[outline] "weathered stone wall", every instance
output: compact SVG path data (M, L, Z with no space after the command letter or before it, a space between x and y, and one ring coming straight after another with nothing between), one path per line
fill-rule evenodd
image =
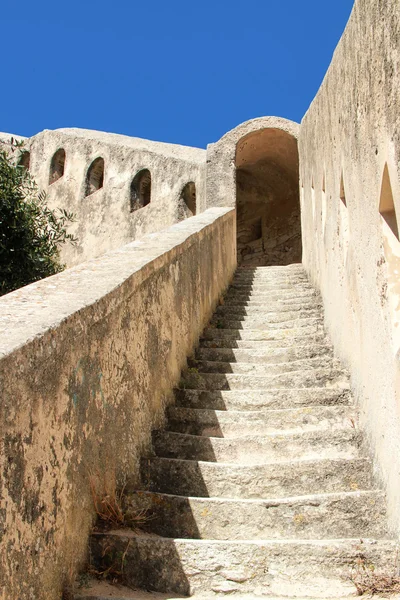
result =
M314 282L322 290L327 324L338 353L348 364L361 413L361 421L366 430L382 477L387 486L391 524L394 530L400 531L400 243L393 227L393 217L400 221L400 17L398 0L357 0L350 19L323 84L302 123L299 143L304 263ZM392 230L379 211L389 202L393 203L391 212Z
M5 600L60 600L62 583L71 576L86 555L88 534L94 518L90 486L91 479L95 481L100 494L126 482L136 485L139 457L149 449L151 429L162 424L165 407L171 399L170 392L179 379L180 372L232 276L236 266L235 210L214 208L156 234L151 234L120 249L9 294L0 299L1 326L0 351L0 597Z
M148 233L158 231L182 220L182 192L186 184L192 181L195 185L197 215L205 209L205 150L145 140L121 135L78 129L61 129L52 131L44 131L25 141L25 147L30 153L30 171L41 189L48 193L48 206L64 208L75 213L76 221L68 229L79 240L75 247L68 244L62 248L61 258L69 267L101 255L108 251L113 250ZM136 175L143 169L149 170L151 177L150 203L143 206L131 201L132 183ZM92 182L87 182L87 173L93 161L99 158L104 160L102 187L96 188L96 176ZM61 148L66 152L63 174L52 169L52 159ZM1 134L3 140L7 134Z

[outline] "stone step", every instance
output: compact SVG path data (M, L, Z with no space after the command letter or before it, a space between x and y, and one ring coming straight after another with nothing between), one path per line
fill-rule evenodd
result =
M150 491L186 496L205 497L254 498L275 498L298 495L365 490L373 488L372 466L368 459L322 459L285 462L266 465L240 466L222 463L152 457L142 459L142 474L143 486Z
M306 293L302 292L297 294L292 291L282 290L278 293L260 293L255 294L243 293L238 293L238 291L228 289L225 295L220 298L220 306L231 304L246 306L256 306L257 304L265 306L267 308L275 306L278 311L279 307L299 305L301 303L306 308L309 306L315 306L322 307L322 300L320 295L314 290Z
M106 582L101 582L94 580L88 582L74 594L75 600L178 600L187 599L187 596L166 593L150 592L135 590L126 587L119 584L110 584ZM204 594L201 593L190 596L192 600L205 600L227 598L227 594L208 592ZM266 596L262 596L251 594L239 595L235 593L231 596L236 600L264 600ZM276 597L268 596L269 600L293 600L293 597L282 596ZM350 595L336 597L336 600L354 600L354 594ZM387 596L385 597L374 595L374 600L387 600ZM308 596L307 598L296 596L296 600L315 600ZM326 595L325 597L319 600L327 600Z
M315 327L316 331L323 326L323 318L319 313L318 316L305 317L299 318L279 320L272 320L269 318L262 315L260 316L252 316L232 320L221 316L214 317L210 322L209 328L235 329L240 330L257 330L259 329L267 331L273 330L280 331L284 331L288 329L303 328L303 327L310 328Z
M259 272L282 273L289 273L306 272L304 266L301 262L296 263L291 263L288 265L257 266L245 266L241 265L237 267L236 273Z
M245 302L250 300L264 303L268 306L268 302L272 303L280 301L283 302L294 301L298 302L300 298L308 301L320 299L320 295L313 289L307 290L298 290L288 289L272 291L258 291L256 292L248 290L247 291L233 288L230 288L224 297L224 301L236 301Z
M238 268L234 275L234 279L255 279L259 278L270 279L294 279L299 278L309 280L305 269L300 269L296 271L288 272L277 272L269 271L266 267L264 270L254 271L249 271Z
M257 293L258 292L274 292L284 290L304 292L310 291L314 292L315 288L307 281L297 282L299 283L288 282L282 281L260 282L233 282L228 290L233 291L243 291L247 293L248 291Z
M318 369L283 372L275 375L241 374L227 373L223 374L215 373L205 373L188 371L183 374L181 379L180 386L183 389L230 390L236 389L247 390L256 389L260 390L265 389L295 388L334 387L342 389L349 389L348 375L344 370L335 368L320 368Z
M308 371L313 369L340 368L340 362L329 355L324 355L311 358L299 359L288 362L272 363L230 362L226 362L213 360L207 361L208 360L188 359L188 367L191 369L197 369L199 373L239 374L258 375L271 375L303 370ZM182 376L186 379L186 370Z
M166 593L152 592L131 589L118 583L111 584L105 581L89 580L80 587L73 597L77 600L180 600L184 599L187 600L187 596ZM210 600L211 597L216 600L227 597L225 593L218 594L206 592L205 594L200 593L191 596L191 600ZM266 597L255 596L251 594L240 595L234 594L234 600L262 600ZM271 600L293 600L282 596L278 598L271 598ZM354 600L354 596L340 599L338 600ZM295 600L313 600L309 598L298 598ZM374 595L375 600L379 599Z
M219 391L174 389L176 405L191 408L207 408L217 410L259 410L317 406L348 405L351 401L351 395L349 390L330 388L308 388L298 389L247 390L227 390Z
M328 340L324 332L319 333L307 336L301 335L300 337L290 336L271 339L236 339L232 337L226 337L218 336L218 332L223 331L218 329L215 336L209 339L201 338L199 343L199 347L204 348L226 348L233 349L237 348L254 349L262 349L264 350L278 348L276 349L289 348L304 348L309 345L320 344L329 344ZM252 336L260 338L259 332L253 332L258 335Z
M131 589L118 583L111 583L94 579L90 579L82 583L78 581L77 589L74 594L74 600L181 600L184 598L187 600L187 596L177 595L173 594L152 592ZM239 600L237 597L235 600Z
M333 351L331 346L327 344L306 344L302 346L295 345L284 348L265 348L261 346L252 349L208 348L201 347L196 349L195 358L200 361L213 361L229 363L276 364L294 362L299 360L312 359L319 357L329 358L333 356Z
M187 599L187 596L165 593L151 592L135 590L126 587L119 584L112 584L95 580L91 580L83 585L74 595L75 600L178 600ZM227 593L220 593L206 592L203 594L201 592L191 596L191 600L205 600L227 598ZM251 594L235 594L229 594L235 600L263 600L267 597ZM293 600L293 595L289 598L286 596L273 597L268 595L269 600ZM354 594L343 596L336 596L336 600L354 600ZM387 600L388 597L374 594L374 600ZM307 597L298 597L297 595L295 600L315 600L315 598ZM325 595L324 598L319 598L319 600L332 600Z
M224 304L217 307L214 317L214 321L220 318L235 320L245 320L250 317L253 318L264 318L272 322L278 322L300 318L321 317L322 313L321 309L318 305L312 304L306 308L303 304L287 304L271 306L270 304L266 305L244 306L238 305Z
M337 406L306 407L291 409L264 411L217 411L210 409L197 409L172 406L168 408L168 430L177 432L210 437L221 437L225 438L278 433L282 432L289 433L298 433L304 431L312 431L326 429L331 431L338 427L342 428L354 425L354 417L348 406Z
M228 289L238 289L243 288L247 290L280 290L298 289L307 290L316 290L310 283L308 279L303 277L287 277L271 278L261 277L250 279L252 278L246 278L240 277L234 279Z
M356 570L361 560L367 565L373 565L376 570L384 569L388 572L395 572L397 552L395 542L388 540L349 539L317 541L313 540L237 541L191 540L165 538L135 533L127 530L92 534L90 543L93 567L99 571L103 571L112 565L123 564L125 585L136 588L187 595L205 594L210 599L215 593L252 594L267 598L272 596L295 598L302 596L317 598L334 598L354 593L354 586L347 579L352 570Z
M350 427L330 431L325 430L290 434L266 434L262 436L251 435L238 438L225 438L198 436L167 431L153 431L153 446L156 455L161 457L214 462L223 462L248 465L267 464L284 461L301 460L352 458L360 458L361 435Z
M150 592L133 590L119 584L114 585L103 582L93 581L83 586L85 588L80 590L74 596L75 599L84 600L178 600L187 599L187 596L166 593ZM190 596L192 600L205 600L227 598L227 594L207 592L204 594L201 593ZM251 594L235 594L230 594L234 600L263 600L267 597ZM286 596L273 597L268 595L269 600L293 600L293 595L289 598ZM336 597L336 600L354 600L354 594L344 596ZM374 600L387 600L387 597L380 596L374 595ZM308 598L296 596L296 600L314 600L314 598L306 597ZM332 600L325 597L318 600Z
M306 271L304 267L301 263L297 263L286 266L269 266L245 267L241 265L236 269L235 275L251 276L255 275L260 274L275 276L281 275L286 276L301 274L307 275Z
M236 328L232 329L220 328L206 328L202 334L201 341L206 340L223 339L236 340L259 341L280 340L288 338L292 339L295 338L314 338L319 335L321 339L324 334L323 330L320 325L313 325L303 327L272 329L242 329Z
M324 494L268 499L241 499L188 497L143 491L133 492L126 500L128 509L133 515L145 513L146 520L142 527L144 531L166 537L218 540L269 539L321 539L350 538L365 536L380 539L387 537L386 514L384 496L381 491L370 491L343 492L339 494Z
M232 281L232 285L244 283L245 284L266 284L285 283L289 283L293 285L302 284L309 284L309 280L304 273L281 275L255 274L245 274L241 273L235 275Z
M305 311L318 310L323 316L323 309L319 300L313 299L300 303L295 299L290 299L286 301L274 301L263 299L250 299L246 300L236 299L221 299L219 304L216 310L215 315L225 312L232 312L243 313L248 315L252 315L275 313L282 313L293 312L301 310Z

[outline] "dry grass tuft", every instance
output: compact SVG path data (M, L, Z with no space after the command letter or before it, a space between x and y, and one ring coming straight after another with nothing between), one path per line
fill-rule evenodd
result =
M134 530L139 528L151 519L146 510L136 511L129 506L129 502L125 494L125 486L118 493L115 487L111 490L103 485L103 493L99 492L97 483L98 479L94 477L90 477L90 485L94 508L98 518L99 524L101 527L110 529L128 527Z
M124 488L118 493L115 489L106 491L104 494L100 494L94 478L90 478L90 484L92 497L94 508L98 518L103 524L107 524L111 527L121 527L125 525L125 518L123 510L123 504Z
M400 593L400 577L398 573L387 573L380 571L375 571L374 565L367 565L364 558L360 558L358 561L357 567L348 579L355 585L358 596L367 595L372 596L378 594L385 596L389 596L396 593Z

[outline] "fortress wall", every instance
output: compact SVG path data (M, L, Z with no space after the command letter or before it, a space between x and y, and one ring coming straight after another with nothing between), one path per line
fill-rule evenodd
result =
M105 252L115 249L146 234L161 230L191 215L180 198L184 186L191 181L196 184L197 214L205 210L205 150L139 139L121 135L78 129L61 129L42 132L26 141L26 149L30 151L30 171L40 187L48 193L48 206L64 208L75 213L76 222L68 228L78 239L77 247L66 245L62 250L62 259L69 267L101 255ZM151 200L148 205L132 212L130 201L132 180L142 168L151 172ZM103 187L86 197L86 176L91 163L98 157L104 158L104 174ZM49 185L52 158L59 149L65 150L64 175Z
M221 295L229 284L236 266L235 210L214 208L156 234L150 234L115 251L9 294L0 299L0 473L0 597L5 600L60 600L62 583L72 577L87 553L87 539L94 517L90 485L94 485L99 496L113 491L116 485L135 484L139 476L139 457L149 450L151 430L163 424L164 411L187 357L193 350Z
M348 364L361 415L361 422L366 431L388 493L391 524L395 531L400 531L400 246L395 221L400 225L400 27L398 0L357 0L351 17L321 88L302 122L299 144L304 264L313 281L321 290L324 300L326 323L338 354Z

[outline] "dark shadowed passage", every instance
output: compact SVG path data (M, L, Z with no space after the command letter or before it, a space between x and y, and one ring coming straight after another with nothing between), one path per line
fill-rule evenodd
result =
M270 128L248 134L238 142L236 150L237 235L238 249L238 263L244 266L285 265L301 261L302 251L299 194L299 165L297 140L286 131Z

